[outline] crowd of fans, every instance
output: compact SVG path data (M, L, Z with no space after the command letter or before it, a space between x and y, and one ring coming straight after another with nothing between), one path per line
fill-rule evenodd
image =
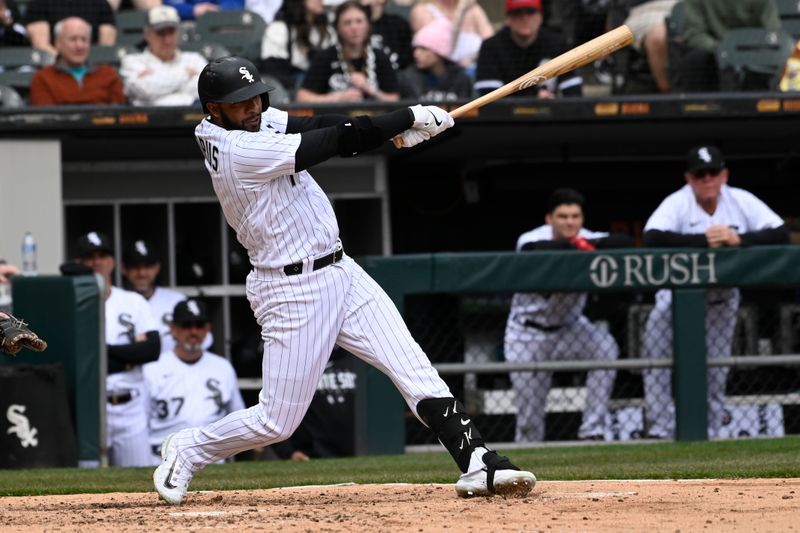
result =
M437 102L469 99L497 88L585 40L625 22L636 37L633 46L605 60L515 95L544 98L580 96L589 85L608 92L684 92L795 87L795 68L723 73L720 48L727 33L737 28L757 28L778 36L764 39L774 49L793 36L782 24L781 0L499 0L495 3L474 0L159 0L0 0L0 85L12 85L30 105L127 104L145 106L196 104L196 78L210 55L224 53L224 46L202 48L214 39L197 31L203 19L230 10L263 20L253 47L245 52L276 87L293 100L308 103L411 100ZM116 16L142 11L141 41L135 46L119 46ZM41 51L45 64L9 64L3 49ZM114 48L110 64L104 66L94 52L98 48ZM3 72L30 72L30 78L4 83ZM645 85L626 83L638 76L649 80ZM785 64L794 47L782 49Z

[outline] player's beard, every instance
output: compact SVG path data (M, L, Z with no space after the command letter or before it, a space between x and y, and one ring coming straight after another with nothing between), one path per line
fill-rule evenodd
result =
M201 356L203 351L203 347L201 342L187 342L185 343L181 343L181 348L189 354L197 358Z
M261 118L260 113L258 116L258 120L255 126L248 126L244 120L238 123L228 117L224 111L220 109L220 117L223 127L228 130L242 130L252 132L256 132L260 130Z

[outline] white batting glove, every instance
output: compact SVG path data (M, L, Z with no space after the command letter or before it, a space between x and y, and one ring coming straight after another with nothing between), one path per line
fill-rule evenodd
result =
M430 139L431 135L427 131L410 128L401 133L399 136L402 140L402 148L409 148L421 143Z
M409 108L412 112L414 116L414 121L412 128L415 130L427 132L431 138L454 125L454 120L446 111L438 107L430 105L426 106L416 105Z

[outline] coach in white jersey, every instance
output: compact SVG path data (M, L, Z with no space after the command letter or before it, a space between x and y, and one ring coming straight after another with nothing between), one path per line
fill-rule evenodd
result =
M180 302L186 300L186 296L182 293L165 287L156 286L156 281L161 271L161 261L155 247L149 242L142 240L136 240L124 250L122 258L122 273L134 291L142 295L147 301L158 324L162 352L172 351L175 345L171 331L172 313L176 305ZM213 345L213 334L209 331L203 342L203 346L206 350Z
M788 243L789 233L782 219L763 202L747 191L727 185L729 173L720 150L712 145L694 147L688 154L684 186L667 197L649 218L644 228L643 243L649 247L686 247L715 248ZM705 320L707 357L714 358L730 356L740 296L737 288L720 288L707 290ZM674 436L675 424L671 387L671 371L662 369L644 371L647 435L652 438L669 438ZM655 305L648 317L642 338L643 356L649 358L667 358L672 354L671 290L659 290L656 295ZM709 436L714 438L725 421L724 403L728 367L712 367L707 370Z
M107 400L107 438L111 465L119 466L147 466L152 464L149 451L146 390L140 365L157 359L161 347L156 324L149 307L143 297L136 293L115 287L111 284L111 275L115 266L111 243L103 233L91 232L78 239L75 249L77 260L102 276L105 284L105 337L108 359L106 384Z
M156 465L161 462L160 445L168 435L181 429L209 424L232 412L244 409L245 405L238 387L236 373L229 361L220 356L204 350L203 343L210 330L210 324L204 303L196 298L178 302L171 314L171 335L176 341L172 349L163 351L157 361L144 365L143 371L150 399L149 423L152 464Z
M297 118L269 106L268 90L251 61L229 56L209 63L200 76L199 92L206 117L194 130L226 219L247 251L253 269L246 280L246 294L261 328L264 343L262 388L258 404L204 427L183 430L168 437L162 446L163 463L154 471L155 488L163 499L173 504L181 503L193 474L208 464L246 450L286 440L300 423L312 399L335 343L388 375L414 413L431 428L456 461L462 473L455 487L460 496L501 494L521 496L530 492L536 478L486 448L477 428L411 336L395 306L383 290L343 250L336 219L330 201L306 169L336 155L350 157L386 144L394 135L402 135L405 146L413 146L453 126L453 119L442 109L432 106L417 106L375 116L323 115Z
M513 363L553 360L571 360L582 359L613 360L618 357L619 347L610 332L590 322L583 314L587 294L578 292L566 293L517 293L513 296L504 339L504 351L506 360ZM599 248L627 247L633 243L626 235L589 231L583 227L584 196L572 189L556 189L550 196L544 225L522 234L517 241L516 251L545 250L579 250L590 251ZM510 375L517 409L515 438L519 443L545 440L545 409L552 376L551 372L512 372ZM595 370L587 373L586 386L586 403L577 437L586 440L603 440L608 403L615 377L614 370Z

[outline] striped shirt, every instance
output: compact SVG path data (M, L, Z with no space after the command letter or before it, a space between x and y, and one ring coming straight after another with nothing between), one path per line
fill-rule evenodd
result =
M301 140L300 134L286 134L288 113L270 107L263 113L260 131L227 130L212 123L209 118L204 119L194 130L205 159L205 163L228 224L235 230L238 240L248 251L251 264L257 269L277 269L302 260L323 255L334 249L339 238L339 230L332 206L324 192L307 171L295 172L295 155Z

